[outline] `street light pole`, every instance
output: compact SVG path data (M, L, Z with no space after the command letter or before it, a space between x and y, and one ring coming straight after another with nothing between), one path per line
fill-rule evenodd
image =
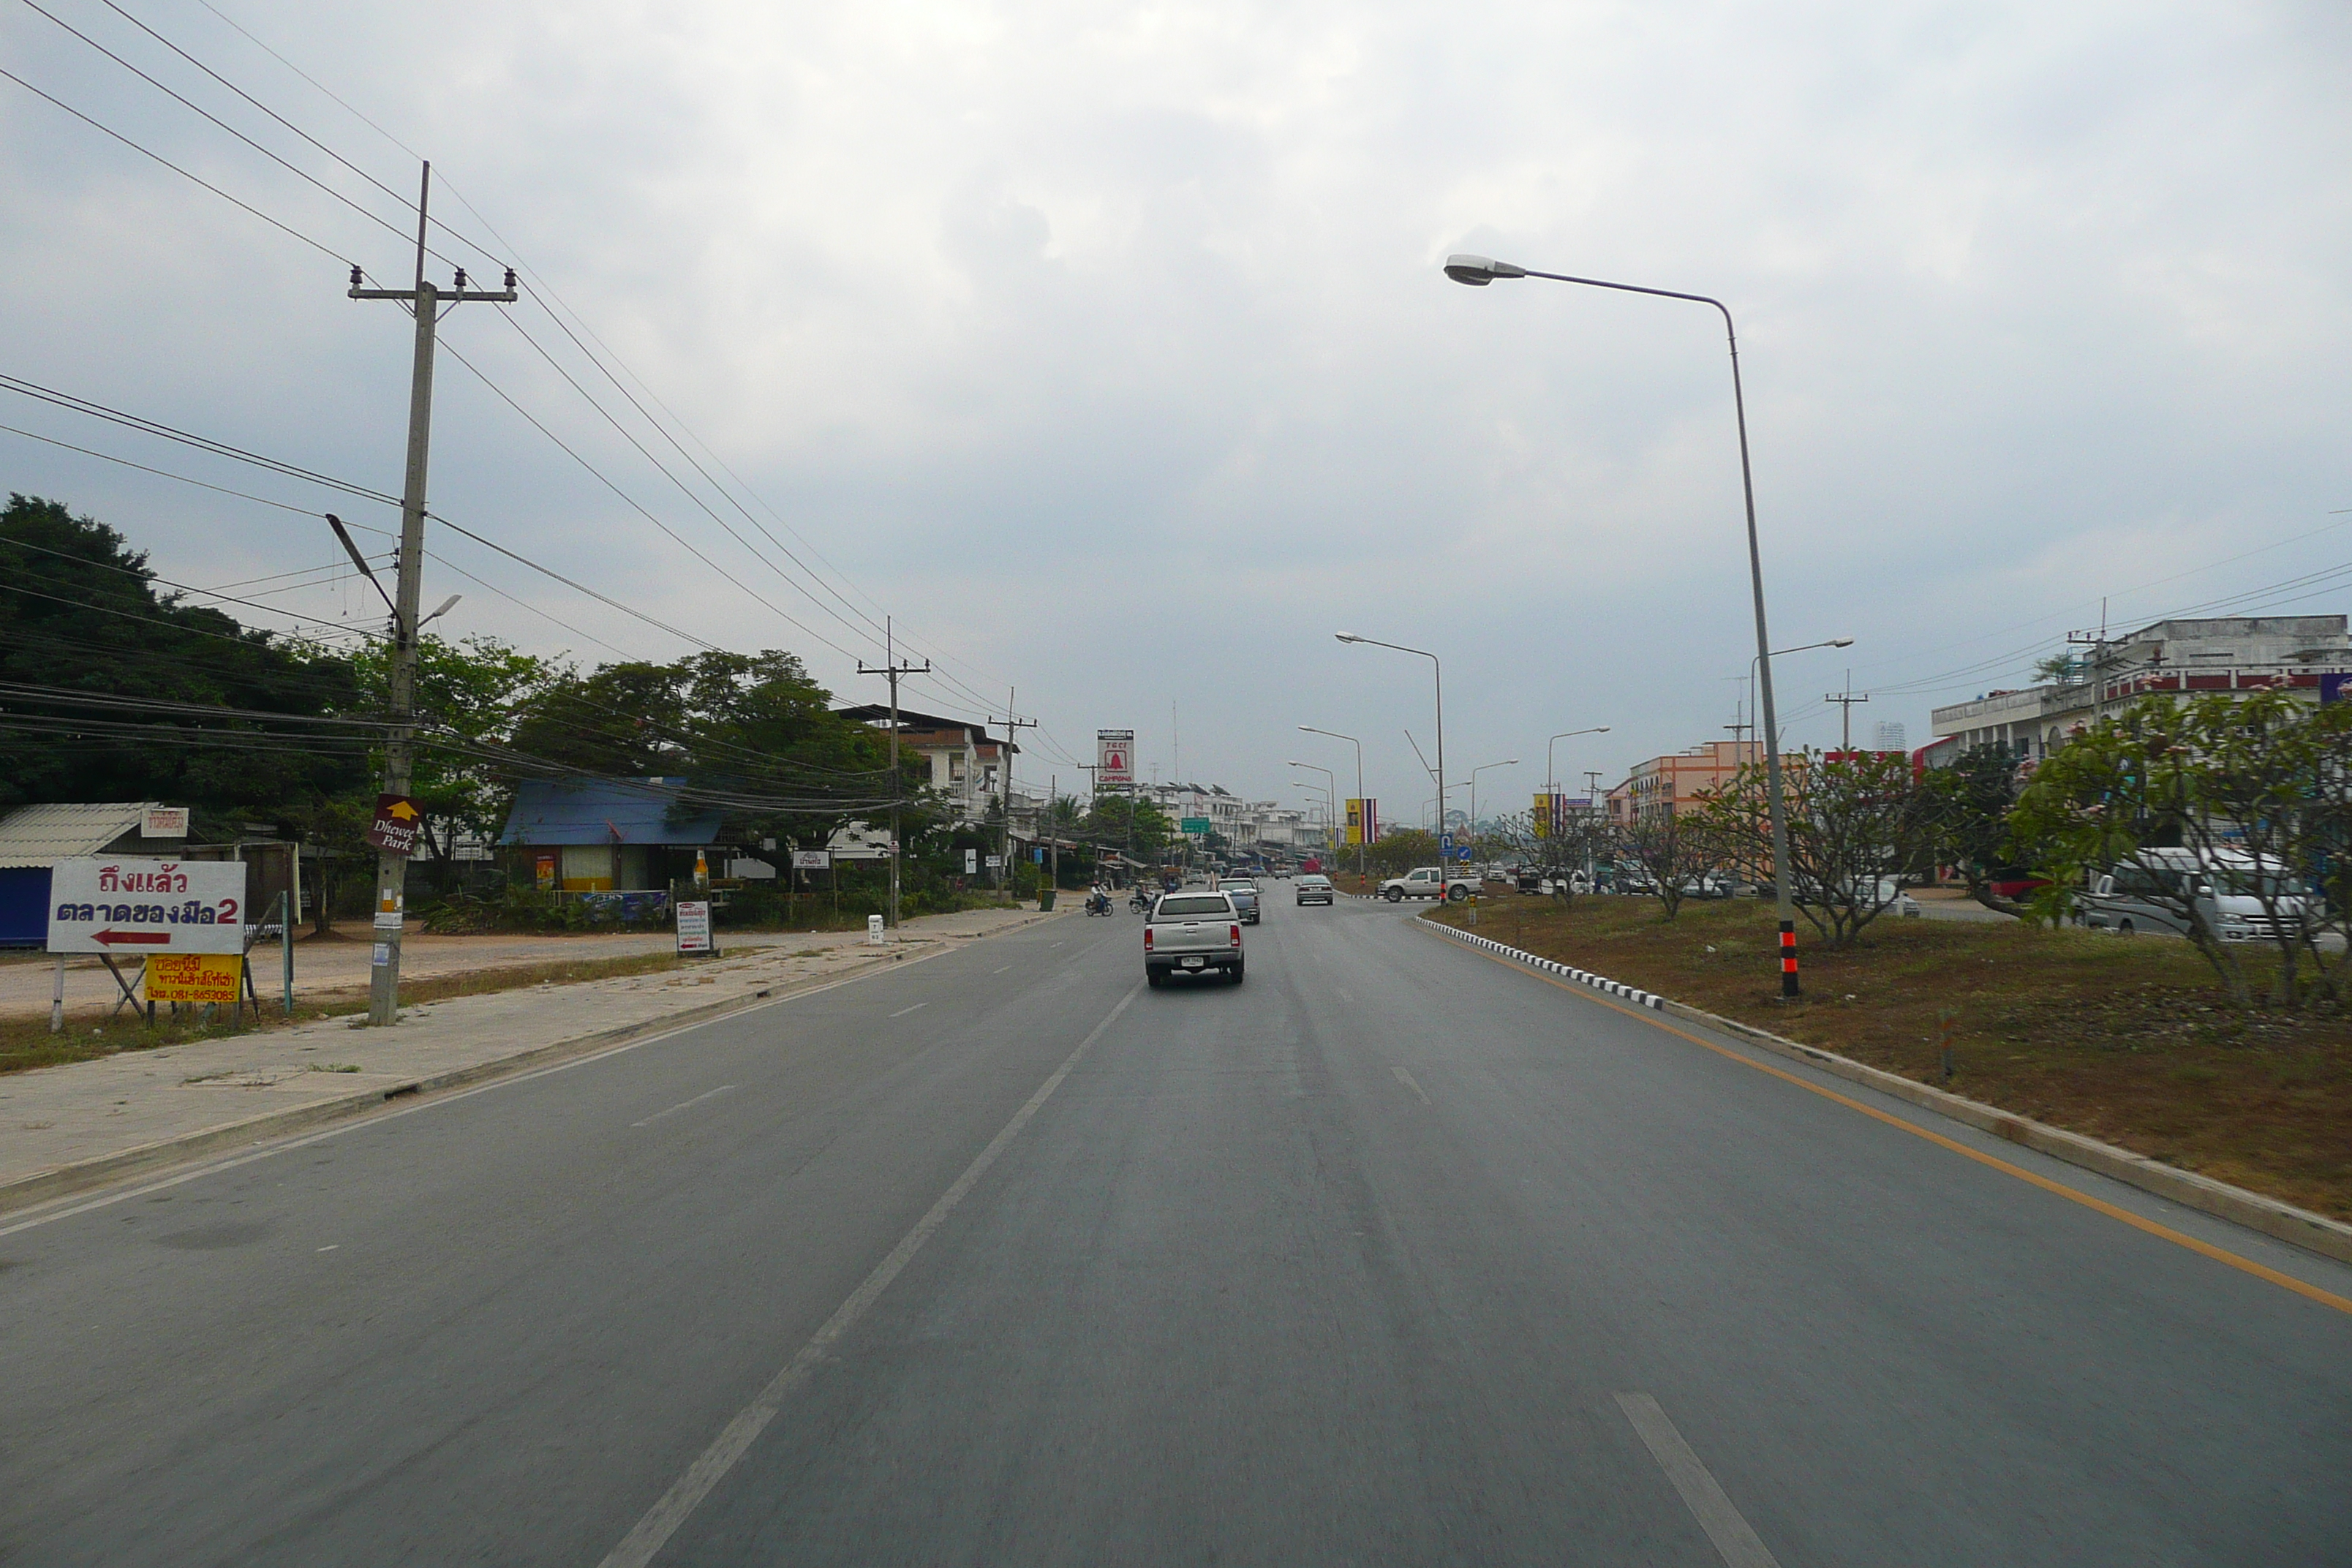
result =
M1329 809L1336 815L1336 779L1333 770L1298 761L1290 761L1287 765L1319 773L1324 775L1325 782L1322 787L1326 795ZM1296 781L1303 787L1315 787L1306 781Z
M1465 285L1484 287L1495 280L1529 277L1705 304L1717 309L1725 322L1734 389L1758 657L1762 667L1760 719L1765 730L1769 811L1773 850L1784 999L1795 999L1801 993L1796 954L1784 795L1769 661L1769 642L1742 387L1734 321L1726 304L1711 297L1529 269L1475 255L1454 255L1444 265L1448 277Z
M1475 810L1476 779L1479 773L1495 768L1517 764L1518 759L1509 759L1474 767L1470 774L1470 801L1468 826L1471 838L1475 847L1476 834L1476 815Z
M1307 725L1299 725L1300 731L1316 733L1348 741L1356 748L1356 770L1360 812L1362 808L1364 794L1361 742L1357 738ZM1362 823L1359 823L1359 877L1360 885L1365 877L1366 849ZM1339 823L1336 816L1332 826L1336 832ZM1338 847L1336 840L1331 847L1335 852Z
M1553 749L1557 740L1588 734L1607 732L1611 727L1605 725L1561 732L1549 737L1547 743L1547 794L1557 793Z
M1444 803L1442 663L1434 653L1342 632L1334 635L1344 643L1374 646L1431 658L1433 663L1435 702L1435 733L1437 802L1437 832L1441 853L1441 871L1444 868L1443 846L1445 833Z
M1823 648L1850 647L1855 639L1846 637L1786 648L1772 650L1769 658L1775 658L1798 652ZM1765 662L1751 655L1751 671L1748 679L1750 689L1750 711L1754 710L1757 673L1759 663ZM1765 678L1769 679L1768 668Z

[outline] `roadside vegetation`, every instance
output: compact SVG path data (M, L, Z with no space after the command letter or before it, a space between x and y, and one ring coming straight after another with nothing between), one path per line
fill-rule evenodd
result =
M128 1005L116 1014L110 1004L68 1010L63 1032L50 1034L47 1013L0 1019L0 1075L100 1058L131 1050L148 1050L204 1040L268 1032L320 1019L362 1015L368 1009L368 994L363 986L298 994L290 1016L266 995L257 1020L250 1005L240 1015L190 1007L174 1014L161 1008L152 1026ZM666 972L678 969L682 960L673 952L538 962L403 980L401 1004L406 1008L462 996Z
M1652 898L1585 897L1566 907L1549 898L1505 896L1481 900L1479 933L1806 1044L2332 1215L2352 1220L2352 1020L2331 1009L2268 1010L2234 1005L2189 942L2004 923L1881 919L1848 945L1804 950L1806 999L1791 1005L1779 999L1773 907L1752 900L1686 901L1670 921ZM2258 986L2279 958L2255 949L2240 955ZM1463 927L1470 911L1449 906L1425 918Z

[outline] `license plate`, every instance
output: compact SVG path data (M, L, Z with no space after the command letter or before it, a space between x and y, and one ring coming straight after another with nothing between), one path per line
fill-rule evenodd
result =
M1183 967L1195 970L1202 968L1205 961L1200 958L1189 958L1183 961Z

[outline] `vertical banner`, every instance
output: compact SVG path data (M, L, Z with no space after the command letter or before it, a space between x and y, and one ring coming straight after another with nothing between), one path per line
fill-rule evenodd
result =
M1539 839L1552 837L1557 810L1557 796L1551 794L1539 792L1533 795L1530 816L1532 835Z
M1376 798L1350 798L1345 801L1346 814L1344 841L1348 846L1363 846L1379 842Z
M1130 730L1097 730L1097 763L1095 778L1098 788L1129 787L1134 783L1134 731Z

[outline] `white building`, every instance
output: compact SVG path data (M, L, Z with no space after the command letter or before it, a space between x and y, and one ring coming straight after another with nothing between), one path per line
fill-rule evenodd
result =
M1939 739L1930 749L1932 761L1945 762L1982 745L2001 746L2023 760L2043 758L2089 725L2149 693L2186 697L2285 689L2317 702L2324 676L2352 672L2352 640L2346 616L2337 615L2168 620L2090 646L2071 678L2027 689L1991 691L1969 701L1937 708L1931 718Z

